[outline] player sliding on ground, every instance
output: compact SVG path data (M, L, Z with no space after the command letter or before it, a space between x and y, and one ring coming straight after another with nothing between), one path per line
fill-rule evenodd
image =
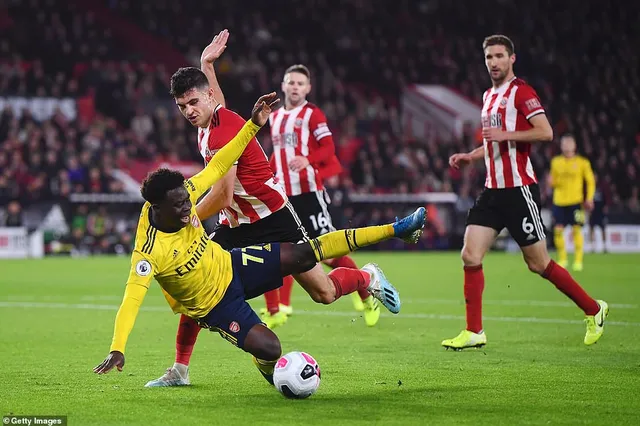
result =
M293 274L314 301L328 305L342 296L364 288L393 313L400 312L399 294L376 265L369 264L356 271L337 267L328 275L299 276L321 261L345 255L359 248L395 237L410 242L416 242L424 226L425 210L421 207L411 215L392 224L331 232L305 243L275 243L225 251L209 239L198 217L194 206L197 199L229 170L267 119L277 101L276 93L261 97L254 107L251 118L234 138L217 153L203 171L187 180L177 171L161 169L149 175L143 183L141 191L145 200L139 221L129 275L123 300L116 316L114 334L109 356L93 370L100 375L116 367L120 371L125 363L124 350L141 304L153 277L157 280L174 312L184 314L196 320L200 326L219 332L221 336L253 356L255 364L268 381L272 382L273 367L281 354L281 345L276 335L264 325L246 301L282 285L282 277Z

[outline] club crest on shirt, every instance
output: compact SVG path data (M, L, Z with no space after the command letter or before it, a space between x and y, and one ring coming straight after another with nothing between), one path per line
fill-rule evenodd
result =
M500 102L499 108L503 108L502 109L506 108L507 104L507 99L504 97L503 97Z
M220 149L211 149L208 147L206 147L204 151L204 156L205 160L207 163L210 162L213 157L219 150Z
M193 214L191 218L191 223L194 228L198 228L200 227L200 223L198 218L197 215Z
M295 128L299 128L302 127L303 120L301 119L303 118L296 118L296 120L294 122L294 126Z

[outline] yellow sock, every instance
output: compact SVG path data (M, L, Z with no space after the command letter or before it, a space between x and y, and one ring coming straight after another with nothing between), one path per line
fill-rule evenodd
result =
M254 355L252 358L254 364L264 375L268 375L269 376L273 375L275 366L278 360L268 361L256 358Z
M373 226L361 228L349 229L331 232L314 239L310 242L318 262L328 259L340 257L348 254L362 247L370 245L392 238L394 234L393 224L386 224L388 225Z
M565 246L564 233L564 228L554 228L554 243L556 247L558 254L558 262L567 262L567 255Z
M575 251L574 262L579 264L583 263L584 245L584 238L582 232L582 227L577 225L573 227L573 235L574 239Z

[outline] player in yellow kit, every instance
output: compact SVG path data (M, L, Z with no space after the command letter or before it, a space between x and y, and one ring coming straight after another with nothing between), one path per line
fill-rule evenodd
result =
M145 202L140 216L130 271L123 300L117 314L110 354L93 371L101 375L116 367L120 371L125 363L124 350L141 304L153 277L157 280L174 312L184 314L196 320L201 327L218 331L222 337L254 356L254 362L264 377L272 383L273 366L282 353L278 337L262 323L246 301L282 285L282 277L293 274L315 302L326 304L359 289L366 289L394 314L400 311L399 294L376 265L370 264L359 270L342 271L338 268L324 276L304 276L318 262L347 254L361 247L395 237L410 242L416 242L424 226L425 208L420 208L411 215L392 224L331 232L305 243L273 243L226 251L209 239L196 214L195 204L199 197L229 170L267 119L272 107L277 103L276 93L260 97L253 110L252 117L232 140L216 154L204 170L187 180L177 171L160 169L145 178L141 191Z
M593 201L595 190L595 180L589 159L576 154L576 142L574 137L570 135L564 135L561 140L562 155L554 157L551 162L550 183L553 190L554 243L558 252L558 264L564 267L568 265L567 255L564 238L564 227L569 225L573 227L575 253L573 267L573 271L581 271L583 267L584 240L581 227L585 224L585 210L589 211L593 209ZM586 181L586 196L584 185Z

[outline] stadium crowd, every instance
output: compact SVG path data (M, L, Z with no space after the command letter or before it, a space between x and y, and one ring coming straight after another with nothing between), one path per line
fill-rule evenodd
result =
M283 70L292 63L305 63L313 70L311 99L328 115L339 157L346 171L334 188L344 207L344 221L387 221L392 210L380 205L364 217L348 205L348 194L356 192L455 192L461 197L456 209L464 213L483 184L483 164L460 173L449 168L446 160L454 152L470 150L479 142L474 122L467 125L462 138L420 140L403 130L399 98L403 87L412 83L444 84L477 101L489 84L480 45L488 27L511 35L516 44L516 73L537 88L557 136L568 131L577 135L579 150L591 160L610 212L640 212L639 178L640 168L640 68L632 47L640 45L640 36L633 29L640 5L628 4L636 13L623 12L610 3L587 3L569 0L559 10L551 0L516 5L501 1L491 22L476 12L484 5L465 2L384 1L373 3L351 0L299 2L299 7L273 7L265 2L247 1L242 8L199 2L101 0L64 2L55 0L32 0L25 2L12 1L0 14L0 85L2 96L72 97L86 101L72 120L59 111L47 120L38 121L26 110L16 114L7 107L0 115L0 206L10 206L6 218L38 202L68 200L71 193L123 192L123 186L111 172L131 167L133 161L201 161L195 145L195 132L173 107L168 95L168 82L177 52L182 54L182 65L198 65L201 49L209 42L216 29L229 28L232 33L228 48L216 66L229 107L245 116L256 95L279 87ZM543 188L543 203L551 203L546 177L551 157L559 152L556 144L537 147L533 162ZM435 217L435 224L427 235L432 245L446 233ZM267 131L259 136L267 151L271 150ZM134 37L147 43L126 43Z

